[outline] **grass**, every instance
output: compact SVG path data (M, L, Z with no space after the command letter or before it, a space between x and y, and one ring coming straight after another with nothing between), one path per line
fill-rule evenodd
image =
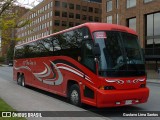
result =
M0 113L1 115L1 111L10 111L8 112L13 111L17 111L14 109L5 102L5 101L0 98ZM19 118L21 117L17 118L19 117L6 118L2 117L4 118L0 117L0 120L27 120L24 118Z

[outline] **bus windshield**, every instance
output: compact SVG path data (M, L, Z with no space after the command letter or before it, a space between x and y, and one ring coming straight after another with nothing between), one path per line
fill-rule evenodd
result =
M138 41L138 37L135 35L129 33L117 31L97 31L99 32L94 32L95 43L98 43L100 47L101 53L100 57L99 58L99 75L102 76L107 77L105 76L112 77L120 77L137 76L141 76L145 75L145 67L143 55L140 47Z

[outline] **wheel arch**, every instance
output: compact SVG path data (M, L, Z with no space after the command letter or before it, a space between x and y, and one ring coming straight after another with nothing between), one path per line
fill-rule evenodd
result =
M67 89L66 87L67 95L68 98L69 94L69 90L72 85L77 84L79 87L79 85L78 81L74 80L68 80L67 83Z
M21 72L17 72L17 80L20 75L24 75L25 74Z

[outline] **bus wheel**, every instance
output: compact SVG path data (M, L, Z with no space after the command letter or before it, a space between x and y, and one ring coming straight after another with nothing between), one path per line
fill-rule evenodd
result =
M24 75L19 75L17 82L17 84L22 86L25 87L25 80Z
M19 75L17 80L17 84L20 85L21 85L21 79L22 75Z
M69 93L69 97L70 103L77 106L81 106L81 104L80 91L79 86L76 84L75 84L71 86Z
M25 79L24 75L22 75L21 80L21 86L25 87Z

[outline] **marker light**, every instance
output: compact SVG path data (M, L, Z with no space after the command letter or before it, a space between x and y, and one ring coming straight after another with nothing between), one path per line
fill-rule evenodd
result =
M100 86L99 89L102 90L114 90L116 88L113 86Z

